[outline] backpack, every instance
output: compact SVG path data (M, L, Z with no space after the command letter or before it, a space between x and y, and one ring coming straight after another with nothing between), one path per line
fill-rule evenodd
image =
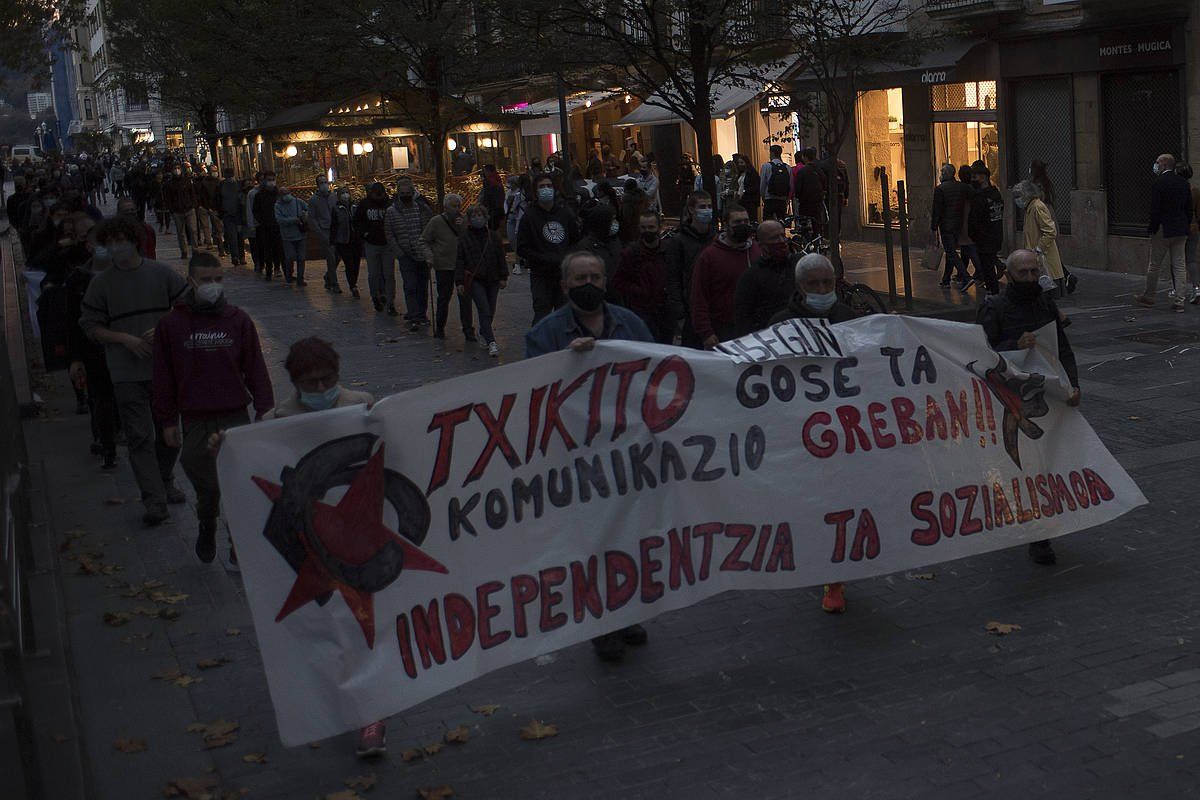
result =
M790 171L786 165L772 161L770 174L768 178L767 187L769 193L773 196L778 198L787 197L791 186L791 175Z

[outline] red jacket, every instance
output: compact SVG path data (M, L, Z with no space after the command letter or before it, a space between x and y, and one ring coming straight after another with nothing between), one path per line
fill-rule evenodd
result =
M668 299L668 284L665 252L661 243L657 249L648 249L639 242L628 246L621 252L619 263L612 276L609 288L620 304L635 312L648 326L658 342L667 343L671 341L674 327Z
M759 259L761 252L757 242L751 242L749 248L739 248L726 242L724 233L703 250L694 265L691 286L691 312L693 329L701 342L713 334L723 341L735 335L734 295L739 277L751 264Z
M252 399L257 419L274 407L273 392L254 323L246 312L228 303L215 312L201 312L182 302L164 316L155 327L152 402L155 418L164 425L173 425L181 416L184 424L216 415L245 409L248 402Z

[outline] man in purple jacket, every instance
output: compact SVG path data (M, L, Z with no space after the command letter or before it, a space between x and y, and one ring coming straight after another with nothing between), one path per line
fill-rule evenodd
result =
M198 558L208 564L215 558L215 538L220 496L215 456L207 445L211 435L231 427L248 423L247 403L252 401L257 421L274 406L273 393L255 325L245 312L227 302L223 291L221 262L214 254L196 252L189 261L189 287L177 305L157 323L154 340L152 403L168 447L181 448L180 461L196 492L199 532L195 547ZM230 561L236 565L236 556L231 546Z

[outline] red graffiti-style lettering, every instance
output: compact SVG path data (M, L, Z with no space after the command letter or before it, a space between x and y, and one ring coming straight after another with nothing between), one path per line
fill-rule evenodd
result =
M431 478L426 491L427 495L447 482L452 457L454 430L457 426L469 419L473 406L470 404L435 414L430 423L427 432L439 431L439 437L436 456Z
M642 417L651 433L660 433L668 429L683 416L692 398L695 387L695 377L689 363L680 356L672 355L658 363L649 377L642 403ZM674 376L674 389L670 398L665 404L660 402L660 394L663 383L667 376Z
M474 412L484 426L488 434L488 439L475 463L464 480L463 487L481 477L494 452L499 449L510 467L514 469L520 466L521 462L517 453L506 435L505 427L517 397L516 393L503 396L499 417L494 416L486 404L478 403L474 405Z

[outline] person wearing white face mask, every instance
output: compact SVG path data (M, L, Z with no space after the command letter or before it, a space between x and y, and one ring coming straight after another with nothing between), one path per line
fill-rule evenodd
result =
M172 477L177 451L167 445L151 413L152 351L156 325L188 288L185 280L167 265L141 257L137 248L139 230L133 220L118 217L104 220L93 232L96 244L107 248L114 266L95 275L88 286L81 304L80 328L94 341L103 345L129 453L129 459L145 505L144 524L155 527L168 519L167 503L180 504L187 499L174 485Z
M846 322L859 316L851 307L841 302L837 297L835 271L829 259L820 254L808 254L801 258L795 266L796 292L787 307L773 316L767 325L773 326L791 319L826 319L832 323ZM826 613L841 613L845 611L844 585L840 582L824 585L822 608Z
M248 397L252 402L258 420L274 406L274 397L255 325L248 314L225 300L221 261L211 253L195 253L188 264L188 288L175 308L157 323L154 338L153 369L153 411L168 446L180 450L180 461L196 492L199 529L195 550L200 561L209 563L215 558L215 537L220 498L215 459L207 446L211 435L250 421L246 408ZM231 563L236 564L236 556L231 550Z

